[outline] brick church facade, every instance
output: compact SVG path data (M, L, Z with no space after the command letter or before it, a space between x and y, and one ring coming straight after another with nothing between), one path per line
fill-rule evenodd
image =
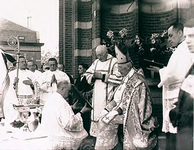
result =
M76 77L77 75L77 67L79 63L85 63L90 65L95 58L95 54L94 51L97 45L99 45L106 36L107 31L110 30L117 32L124 28L128 29L129 33L129 39L133 39L137 33L141 37L149 36L153 33L160 33L164 30L172 23L176 21L180 21L187 25L193 25L194 17L194 0L152 0L59 0L59 62L64 64L66 71ZM137 54L134 52L132 52L136 64L138 64Z
M119 32L122 28L126 28L129 32L128 39L134 39L137 34L141 37L150 37L152 33L160 33L167 29L169 25L176 21L181 21L187 26L194 26L194 0L59 0L59 62L65 64L65 71L71 74L75 77L77 77L77 69L79 63L85 63L90 65L96 57L94 52L97 45L103 42L103 39L107 39L106 38L107 31L111 30L114 32ZM161 131L162 123L162 88L158 88L157 85L159 82L159 77L155 76L152 78L146 77L152 94L153 102L153 113L158 119L159 125L159 132ZM134 63L137 67L140 60L136 51L131 50L130 55Z

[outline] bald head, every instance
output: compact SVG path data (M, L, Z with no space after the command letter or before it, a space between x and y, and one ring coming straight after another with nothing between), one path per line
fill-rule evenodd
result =
M65 98L67 98L69 94L70 88L71 90L71 85L68 81L64 80L59 82L58 81L57 88L57 92L63 96Z
M58 89L68 88L67 89L71 86L70 84L67 80L64 80L59 82L58 81L57 88Z
M96 55L99 60L103 62L107 60L108 53L107 48L105 45L99 45L98 47L97 45L96 51Z
M96 54L107 52L107 47L104 45L98 45L96 48Z

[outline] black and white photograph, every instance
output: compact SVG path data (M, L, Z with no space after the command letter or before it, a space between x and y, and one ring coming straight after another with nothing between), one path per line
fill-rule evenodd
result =
M193 150L193 124L194 82L194 0L0 0L0 150Z

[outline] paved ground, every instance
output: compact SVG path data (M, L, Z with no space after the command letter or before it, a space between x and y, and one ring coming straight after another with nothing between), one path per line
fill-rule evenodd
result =
M94 150L94 141L91 137L87 137L81 145L81 146L79 150ZM159 133L158 140L158 150L165 150L165 135L161 133Z

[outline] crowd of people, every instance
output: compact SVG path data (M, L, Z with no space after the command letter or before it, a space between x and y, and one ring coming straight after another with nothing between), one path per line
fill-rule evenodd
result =
M43 72L38 71L36 64L33 60L26 60L25 56L20 56L15 69L7 71L7 75L1 78L10 77L9 95L1 97L4 101L1 118L2 117L8 125L18 118L17 111L13 108L13 104L23 106L39 105L43 106L41 113L39 129L47 135L52 150L73 149L78 149L83 140L89 136L94 139L95 144L94 149L99 150L121 149L130 150L157 150L158 146L158 139L156 129L158 126L157 118L152 114L152 98L151 93L142 69L135 68L127 50L127 45L119 41L115 45L115 50L116 58L109 54L106 45L98 45L95 50L97 59L89 66L85 64L78 64L78 77L75 79L65 71L65 65L59 64L55 58L48 59L48 68ZM168 29L168 41L170 46L175 48L175 50L170 58L166 67L160 68L155 66L151 66L152 71L159 73L160 79L159 88L163 87L162 103L163 107L163 117L162 132L166 133L166 150L193 150L193 101L194 93L192 87L194 86L193 65L193 51L192 35L194 35L194 31L186 33L182 23L174 23ZM72 83L76 87L82 97L84 97L85 103L80 102L79 98L72 90ZM12 101L6 99L10 99L10 95L12 95ZM2 56L6 54L1 50Z

